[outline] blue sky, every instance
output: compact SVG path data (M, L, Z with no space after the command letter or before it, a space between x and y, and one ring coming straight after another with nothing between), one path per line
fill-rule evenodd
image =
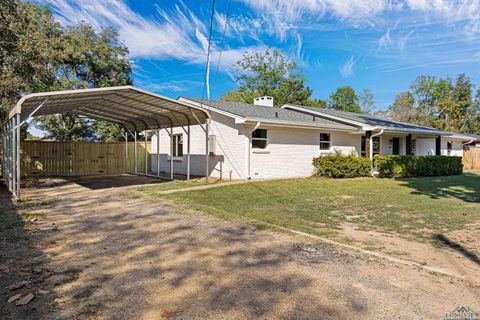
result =
M218 98L224 93L236 87L234 63L247 51L261 51L268 47L277 48L285 52L289 58L301 66L315 97L325 99L339 86L350 85L359 92L366 87L373 91L377 108L382 110L390 105L396 94L407 89L416 76L426 74L442 77L454 77L459 73L465 73L480 85L480 1L428 0L232 0L229 23L224 41L223 35L229 0L216 0L210 76L210 93L212 98ZM208 30L212 4L210 0L175 1L171 0L133 1L119 0L38 0L43 4L48 4L59 21L65 25L85 21L98 29L108 26L118 29L121 40L129 47L134 67L133 77L136 86L175 98L179 96L201 96L205 77ZM216 66L222 51L218 71Z

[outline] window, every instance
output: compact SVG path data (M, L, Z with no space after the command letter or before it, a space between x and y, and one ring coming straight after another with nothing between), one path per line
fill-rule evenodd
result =
M320 150L330 150L331 142L331 137L329 133L320 133Z
M449 141L447 143L447 155L450 156L452 151L452 143L453 142Z
M182 157L183 155L183 134L174 134L172 137L172 142L173 152L172 156L175 157Z
M265 149L267 146L268 141L267 136L267 130L263 129L256 129L256 130L252 132L252 148L259 149Z

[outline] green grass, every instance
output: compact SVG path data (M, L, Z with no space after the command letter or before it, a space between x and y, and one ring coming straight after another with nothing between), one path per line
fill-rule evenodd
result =
M231 221L258 224L271 224L323 236L334 235L343 222L352 223L363 229L371 229L424 239L429 238L435 234L460 229L466 224L480 220L480 174L468 173L461 176L415 178L405 179L379 179L375 178L337 179L312 178L257 182L163 195L156 194L159 186L141 188L139 192L146 199L172 202L183 208L197 210L212 216Z
M195 180L185 181L175 180L173 181L165 181L159 182L154 185L147 186L143 186L136 189L137 192L133 193L122 193L122 196L128 198L135 198L139 197L154 198L158 196L163 191L180 189L205 185L205 182L201 180Z

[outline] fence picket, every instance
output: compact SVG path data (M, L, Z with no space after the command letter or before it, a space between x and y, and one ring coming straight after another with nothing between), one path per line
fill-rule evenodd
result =
M36 141L22 141L21 146L22 151L21 172L23 177L50 176L74 176L104 174L119 174L124 173L125 167L125 142L106 143L86 142L58 142ZM137 165L139 174L145 172L145 142L139 142L137 153ZM128 166L133 172L134 164L133 153L134 146L134 142L129 142L129 149ZM151 149L151 142L147 142L148 157L150 159ZM152 160L148 159L148 166Z

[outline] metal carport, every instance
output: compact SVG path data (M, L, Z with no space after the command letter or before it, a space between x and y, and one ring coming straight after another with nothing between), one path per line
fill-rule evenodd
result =
M28 119L33 116L65 113L69 112L84 116L89 118L103 120L121 125L126 131L126 141L129 134L133 135L136 147L137 131L152 130L157 134L157 175L159 175L159 144L160 130L165 129L172 140L173 128L180 126L187 137L187 179L190 179L190 125L199 125L205 133L206 151L206 164L205 173L207 184L209 175L208 146L209 114L205 109L130 86L72 90L36 93L27 95L21 98L10 112L8 119L2 126L2 173L9 190L14 194L16 198L20 200L20 182L21 174L20 170L21 150L20 127ZM173 165L173 160L170 160L170 180L174 178ZM135 165L134 173L140 175ZM174 144L170 143L170 154ZM148 175L147 167L144 174Z

